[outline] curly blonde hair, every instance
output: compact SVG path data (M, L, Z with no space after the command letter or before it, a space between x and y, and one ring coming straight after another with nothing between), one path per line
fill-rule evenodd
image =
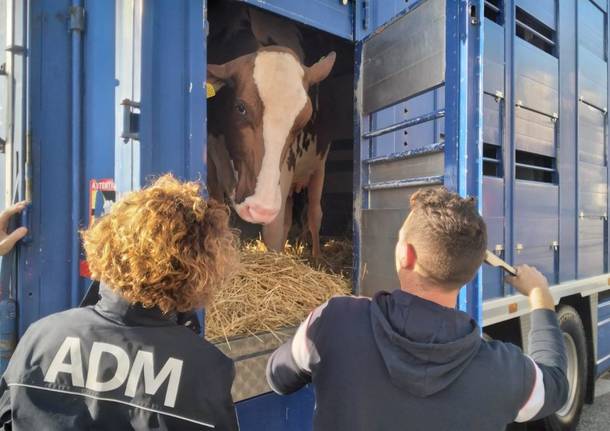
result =
M237 261L236 234L229 226L229 212L226 206L201 198L201 184L194 182L181 182L168 174L159 178L147 188L129 193L112 207L111 211L88 229L81 232L88 263L93 279L102 281L132 303L140 303L147 308L158 306L164 313L189 311L206 305L216 288L222 285L231 273Z

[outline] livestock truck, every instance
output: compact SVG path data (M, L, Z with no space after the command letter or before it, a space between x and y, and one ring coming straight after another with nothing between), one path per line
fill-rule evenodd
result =
M570 390L567 404L545 423L549 430L573 429L584 402L593 402L595 379L610 368L610 289L608 225L608 1L600 0L242 0L241 6L294 24L306 40L337 51L337 63L330 78L336 132L326 164L323 236L347 234L353 239L353 285L355 294L367 295L396 287L392 254L398 228L408 211L408 196L419 188L441 186L475 197L489 229L489 249L511 264L528 263L538 267L551 283L567 351ZM207 131L206 54L214 49L212 35L224 18L213 11L219 0L0 0L0 131L2 206L27 198L32 204L20 220L30 231L14 253L3 258L0 311L0 357L4 369L16 341L32 322L46 315L78 305L88 285L78 231L125 192L142 186L152 176L171 171L180 178L205 180ZM237 362L234 394L242 430L310 430L314 400L310 387L286 398L272 394L264 379L265 360L278 343L276 335L290 335L290 328L218 345ZM528 347L528 301L504 283L500 269L484 267L459 296L459 306L479 322L486 336Z

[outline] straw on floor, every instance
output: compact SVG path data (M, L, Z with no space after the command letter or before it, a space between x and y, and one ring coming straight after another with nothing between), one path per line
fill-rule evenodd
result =
M310 311L333 296L351 293L351 282L345 275L332 273L328 268L324 269L324 258L319 269L315 269L307 260L307 254L303 246L288 247L285 253L268 252L262 242L258 241L242 246L241 263L236 277L217 293L213 302L206 310L206 338L217 341L226 340L234 336L248 334L255 335L262 332L272 332L278 329L297 325L307 316ZM344 259L337 259L343 264Z

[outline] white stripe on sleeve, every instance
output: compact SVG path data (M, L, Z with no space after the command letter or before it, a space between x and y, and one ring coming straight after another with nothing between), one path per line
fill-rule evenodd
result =
M311 373L312 354L314 347L307 335L307 331L314 321L320 318L321 314L328 304L328 302L325 302L310 313L307 318L301 323L294 336L291 347L292 355L295 362L299 369L308 373Z
M311 355L311 351L309 347L309 342L307 339L307 330L311 317L311 312L307 318L301 323L294 336L291 348L293 358L296 364L301 371L311 372L310 365Z
M542 371L540 369L533 359L528 356L528 358L534 366L535 372L535 382L528 400L523 406L516 417L515 422L525 422L535 417L543 407L545 399L545 391Z

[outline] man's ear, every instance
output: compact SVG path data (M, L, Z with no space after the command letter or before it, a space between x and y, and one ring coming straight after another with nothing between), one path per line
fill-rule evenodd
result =
M336 53L332 50L329 54L322 58L312 66L306 69L306 77L309 84L313 85L318 83L325 79L330 73L334 65L336 57Z
M415 267L417 260L417 254L412 244L407 243L405 244L406 250L403 268L409 270L413 270Z

